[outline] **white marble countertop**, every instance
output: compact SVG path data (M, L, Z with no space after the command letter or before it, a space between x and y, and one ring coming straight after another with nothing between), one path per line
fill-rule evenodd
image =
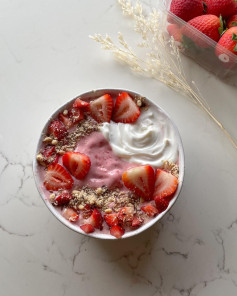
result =
M117 63L110 54L105 52L93 41L88 38L88 34L107 33L115 37L120 29L125 31L129 23L124 18L116 1L43 0L39 1L22 0L0 1L0 49L1 55L0 78L0 94L1 98L0 121L0 276L1 296L28 295L49 295L56 296L91 295L202 296L237 296L237 152L216 125L196 106L185 97L177 94L157 81L136 76L125 67ZM38 136L46 120L59 105L83 92L98 88L128 88L149 97L169 113L178 126L183 141L186 159L186 171L184 185L178 201L168 214L157 224L137 237L118 241L102 241L88 238L73 232L60 223L45 206L37 191L32 174L32 162ZM237 88L224 83L188 60L189 75L196 82L212 109L236 138L237 136Z

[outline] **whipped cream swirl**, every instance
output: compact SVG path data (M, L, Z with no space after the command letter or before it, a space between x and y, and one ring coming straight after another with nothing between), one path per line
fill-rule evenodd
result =
M115 154L125 160L132 163L143 164L143 165L148 164L154 167L161 167L166 160L176 163L178 158L178 147L173 126L172 124L165 114L157 108L150 106L148 110L142 110L141 115L135 123L129 124L117 123L113 122L107 123L103 123L100 129L103 134L110 144Z

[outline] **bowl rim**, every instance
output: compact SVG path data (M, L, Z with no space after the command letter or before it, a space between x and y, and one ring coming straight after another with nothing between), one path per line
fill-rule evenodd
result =
M124 89L105 88L101 88L91 91L85 92L68 101L55 110L46 122L41 132L34 155L32 169L33 167L33 174L37 189L42 199L46 206L53 215L64 225L74 231L80 234L90 237L107 240L116 240L118 239L109 234L105 234L95 233L88 234L82 231L78 225L75 225L64 218L55 208L45 197L42 188L41 190L39 175L37 172L38 163L37 162L36 157L41 146L43 137L51 120L57 115L64 110L77 98L98 97L105 93L109 93L115 95L122 92L126 92L133 97L137 96L144 97L140 94L133 91ZM132 237L144 231L152 226L162 218L173 206L177 200L180 194L183 185L185 164L183 143L178 129L176 125L168 114L162 108L148 98L146 96L145 98L149 104L149 105L154 106L168 118L175 133L175 137L178 145L179 157L179 178L178 187L175 193L166 210L150 220L150 221L138 228L134 230L127 232L123 235L121 239Z

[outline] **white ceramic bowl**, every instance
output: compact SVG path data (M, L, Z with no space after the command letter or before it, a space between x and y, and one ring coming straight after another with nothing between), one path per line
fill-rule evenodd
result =
M109 234L105 234L95 233L87 234L82 231L79 226L70 222L64 218L48 200L45 196L39 176L39 165L36 160L36 156L41 148L43 138L47 130L49 124L53 118L57 117L58 114L69 107L75 99L75 97L55 111L46 123L39 138L35 156L34 155L33 168L33 172L37 188L44 202L53 215L61 222L69 228L81 234L96 238L103 239L117 239ZM182 142L178 130L176 126L165 111L152 102L147 98L146 99L150 106L156 106L167 118L170 122L174 130L174 132L178 146L179 154L179 180L178 187L173 198L172 198L167 209L139 228L135 230L127 232L122 236L122 239L126 238L131 237L140 233L147 229L153 225L158 221L169 211L176 201L180 193L183 182L184 174L184 152ZM78 96L83 100L97 98L106 93L112 94L112 96L125 91L125 92L129 93L132 97L141 95L131 91L119 89L101 89L93 91L82 94Z

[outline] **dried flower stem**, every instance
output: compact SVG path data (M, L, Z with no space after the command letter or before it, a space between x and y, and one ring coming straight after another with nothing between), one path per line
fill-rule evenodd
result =
M200 107L214 122L224 133L231 143L237 150L237 143L219 120L215 117L207 103L204 100L194 82L192 87L188 82L185 76L181 60L180 51L174 39L172 38L165 38L164 32L165 30L166 21L163 14L153 9L151 13L146 16L143 12L142 6L138 0L134 6L129 0L118 0L124 14L133 18L135 22L134 30L141 36L142 41L138 46L147 50L145 53L145 57L136 54L133 49L129 47L122 34L118 32L118 41L121 46L117 46L107 34L104 38L100 33L89 37L91 38L100 44L103 49L111 51L116 59L130 67L132 71L136 72L148 77L151 77L163 83L177 92L184 94Z

